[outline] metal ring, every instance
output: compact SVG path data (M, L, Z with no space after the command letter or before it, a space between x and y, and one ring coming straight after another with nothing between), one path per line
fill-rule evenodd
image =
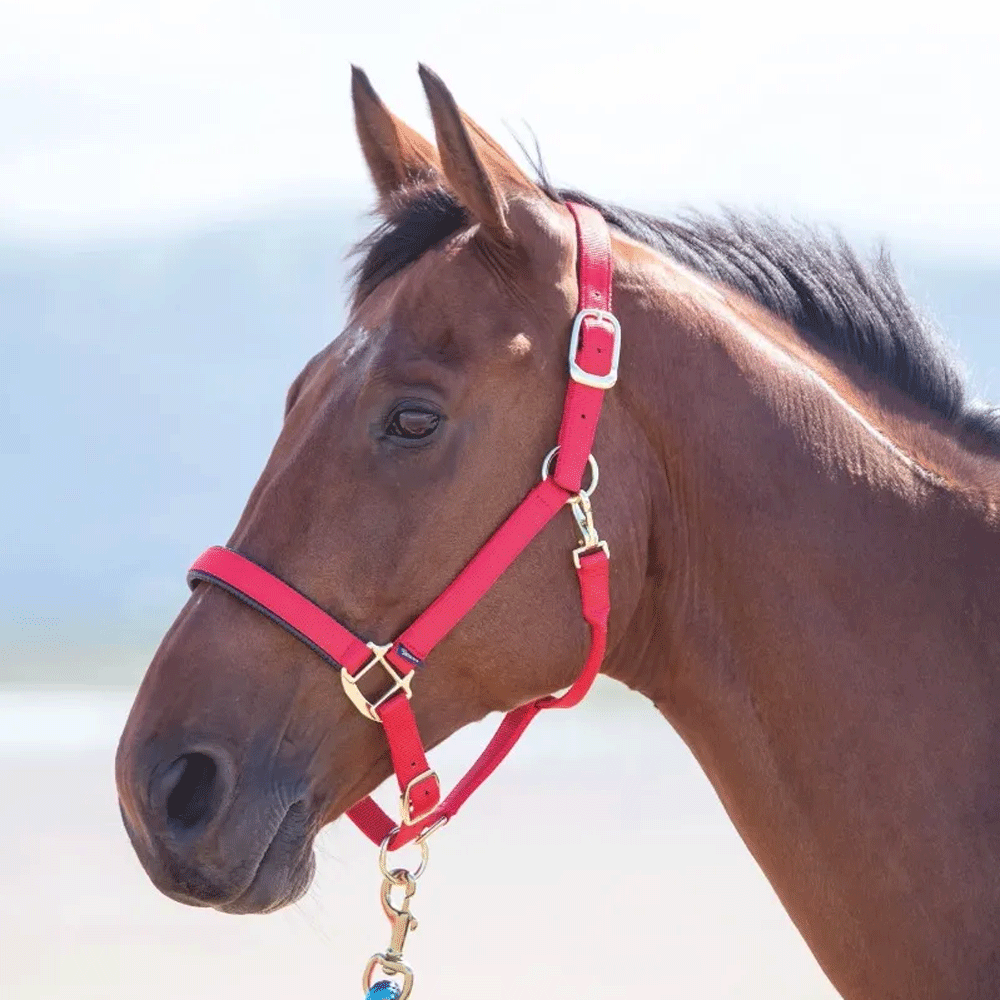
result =
M382 875L397 885L402 885L394 875L395 869L389 870L387 862L388 846L392 838L399 832L400 828L396 826L383 841L380 848L379 865ZM429 847L426 840L419 840L414 843L420 845L421 859L416 871L408 874L415 880L419 878L426 869L429 858Z
M599 481L599 467L592 453L588 457L588 463L592 477L589 486L586 488L581 487L580 493L588 499L596 489ZM550 474L550 467L552 460L561 447L557 444L546 456L542 463L541 474L542 481L546 481ZM566 502L571 502L571 498Z

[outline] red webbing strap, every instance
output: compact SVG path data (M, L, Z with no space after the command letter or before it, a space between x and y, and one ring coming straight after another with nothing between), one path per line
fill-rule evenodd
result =
M367 796L347 810L347 815L359 830L375 844L380 846L399 824L391 820L371 796ZM421 824L420 829L426 828Z
M417 817L426 815L436 807L440 800L440 784L437 775L430 768L410 703L404 693L398 693L378 708L377 713L382 723L390 749L391 757L401 796L401 814L412 820Z
M541 700L541 708L572 708L579 704L595 680L606 652L610 606L610 565L608 556L601 548L580 556L580 566L577 572L581 595L582 616L589 626L591 633L588 657L577 679L569 689L560 696L551 695Z
M213 583L262 613L294 634L335 667L347 669L352 675L371 659L372 654L367 645L306 597L252 561L227 548L214 546L198 557L188 571L189 586L200 580Z
M414 664L395 653L400 645L421 661L439 640L466 614L566 502L566 493L551 478L536 486L431 606L397 639L387 657L401 672L412 672ZM334 666L343 667L353 674L372 658L371 650L313 602L252 561L227 548L213 547L197 559L188 572L189 582L204 580L214 583L292 632ZM377 711L385 731L404 807L411 818L428 814L440 801L440 787L436 774L430 770L410 703L402 693L387 700ZM381 844L385 834L377 835L391 820L368 798L348 812L367 835Z
M567 390L558 441L559 447L553 478L570 493L579 492L596 431L605 390L580 383L571 378ZM612 262L609 230L597 210L579 204L566 203L576 222L578 244L579 310L594 309L610 312L612 308ZM607 375L612 370L615 336L611 328L597 318L583 319L575 361L584 371L596 375Z
M547 479L535 486L509 517L438 597L400 637L395 645L403 646L422 661L438 642L460 621L491 587L529 543L566 503L568 494L551 479Z
M418 824L400 827L369 797L348 811L349 817L373 843L380 845L392 834L387 848L394 850L411 842L436 823L450 819L478 787L490 776L509 753L532 721L541 711L556 708L571 708L580 702L596 678L606 650L609 607L609 560L603 550L599 550L581 556L578 573L583 616L590 628L590 647L583 669L571 687L561 696L550 695L517 708L505 716L494 736L469 770L439 807Z

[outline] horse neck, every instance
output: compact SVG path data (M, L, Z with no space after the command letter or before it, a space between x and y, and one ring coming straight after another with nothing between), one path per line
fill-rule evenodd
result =
M1000 617L995 599L1000 539L991 501L930 470L878 426L877 411L863 412L843 378L835 389L827 362L756 306L659 261L624 274L618 306L629 341L627 405L663 462L650 534L655 540L646 594L609 670L650 696L694 752L743 837L834 983L850 997L951 996L945 979L966 974L942 957L957 925L976 936L1000 911L996 863L974 894L956 873L973 857L1000 855L993 833L968 822L983 809L977 796L1000 802L996 779L994 721L1000 708ZM872 954L872 935L891 942L894 963Z

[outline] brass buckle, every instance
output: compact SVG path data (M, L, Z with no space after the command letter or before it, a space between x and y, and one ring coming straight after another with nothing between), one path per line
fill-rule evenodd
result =
M411 686L413 673L400 674L386 659L386 654L395 644L379 645L369 641L367 645L374 655L353 677L346 669L341 669L340 674L344 690L357 709L366 717L376 722L382 722L377 714L377 709L399 691L403 691L408 701L412 696ZM392 681L392 687L373 703L368 701L358 687L358 683L375 665L380 665Z
M440 801L440 783L435 771L429 769L413 779L409 782L400 798L401 823L405 825L411 826L421 822L435 811ZM411 816L412 803L410 798L413 787L428 778L433 778L438 785L438 800L429 808L418 814Z

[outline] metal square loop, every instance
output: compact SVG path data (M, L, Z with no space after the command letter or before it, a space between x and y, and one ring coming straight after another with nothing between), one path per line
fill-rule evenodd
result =
M569 375L577 383L598 389L607 390L614 386L617 381L622 338L620 324L614 313L594 308L588 308L580 311L575 318L572 330L569 351ZM610 327L613 337L612 359L609 372L605 375L596 375L586 371L577 363L577 357L582 327L586 319Z
M381 722L376 710L400 690L408 700L412 697L411 685L412 681L412 673L400 674L386 659L387 652L393 648L394 642L382 646L369 641L367 645L374 655L353 677L346 669L341 669L340 674L344 690L357 709L366 717L376 722ZM392 686L373 703L368 701L358 687L358 683L375 665L379 665L392 681Z

